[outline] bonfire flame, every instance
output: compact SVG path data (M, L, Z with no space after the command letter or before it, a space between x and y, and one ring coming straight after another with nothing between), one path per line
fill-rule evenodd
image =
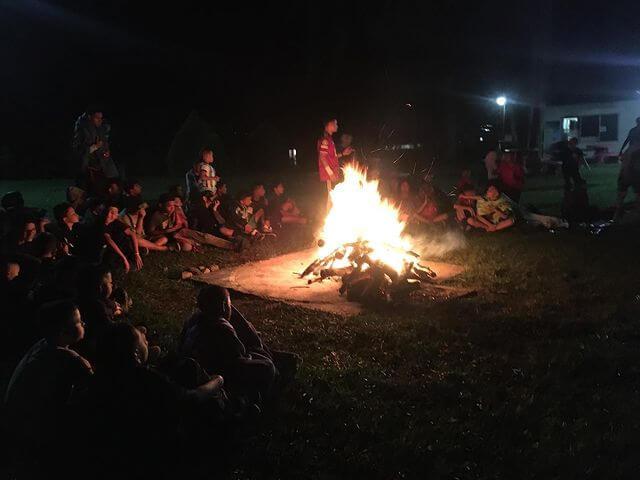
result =
M344 180L330 192L331 208L326 218L320 238L325 242L320 248L318 257L323 258L340 248L347 246L344 257L335 261L333 267L344 267L348 265L350 252L348 245L365 243L371 251L369 255L372 260L379 261L389 266L399 273L405 269L407 264L415 262L416 258L410 254L411 244L403 234L405 223L400 220L400 212L394 205L380 196L377 180L367 180L365 169L355 164L348 164L344 169Z

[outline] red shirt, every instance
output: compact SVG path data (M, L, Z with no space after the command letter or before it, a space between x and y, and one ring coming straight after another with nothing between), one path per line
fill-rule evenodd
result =
M319 176L321 181L325 182L328 180L335 180L338 174L339 166L338 158L335 145L331 135L330 135L325 132L321 138L320 138L317 143ZM333 178L329 176L322 161L323 157L327 164L333 172Z
M498 172L499 178L503 185L508 188L513 190L522 191L524 184L524 169L519 163L513 162L502 162L498 168Z

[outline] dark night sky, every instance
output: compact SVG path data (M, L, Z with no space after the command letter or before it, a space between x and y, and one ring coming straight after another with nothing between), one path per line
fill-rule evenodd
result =
M311 138L322 115L336 112L353 131L370 129L410 101L424 117L437 122L445 109L462 112L492 108L489 99L502 92L519 101L534 101L536 96L557 101L590 98L627 96L640 88L640 30L636 21L640 9L631 2L611 2L588 8L586 2L473 2L366 2L282 2L270 4L195 2L98 2L26 0L0 2L1 101L4 108L1 143L21 152L27 147L65 149L74 118L90 103L99 102L115 126L125 130L125 150L135 143L153 143L161 153L190 109L198 108L226 138L233 132L249 132L263 122L274 124L292 138Z

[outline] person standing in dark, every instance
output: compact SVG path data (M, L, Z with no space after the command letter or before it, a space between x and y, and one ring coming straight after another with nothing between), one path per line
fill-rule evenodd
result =
M621 165L618 180L618 190L614 220L619 220L622 216L624 203L629 187L632 187L637 197L637 202L640 203L640 116L636 120L636 126L631 128L621 148L619 153ZM623 150L629 145L626 151Z
M628 153L631 153L639 148L640 148L640 116L636 120L636 126L630 129L626 138L620 150L619 155L621 158L623 155L623 151L628 144L629 148L627 150Z
M519 203L521 194L524 188L525 178L524 169L521 163L516 158L514 152L505 152L498 168L498 174L502 192L514 202Z
M338 123L337 119L333 118L325 122L322 136L318 140L317 145L319 176L320 180L326 184L328 194L340 178L339 173L340 166L339 161L341 157L350 155L354 152L350 146L345 148L341 153L337 153L335 144L332 137L338 130Z
M574 137L560 145L557 154L562 164L562 170L564 181L564 187L566 191L572 190L577 185L581 185L585 183L585 181L580 174L580 167L584 160L584 156L582 150L577 146L578 142L577 138Z
M110 136L110 125L104 121L103 113L100 109L91 107L77 119L75 124L72 144L74 152L81 165L81 172L85 189L92 194L101 194L104 190L106 180L119 177L118 170L112 158L109 144Z

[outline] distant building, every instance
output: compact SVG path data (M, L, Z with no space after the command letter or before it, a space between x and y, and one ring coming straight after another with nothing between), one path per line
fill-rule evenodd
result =
M569 137L576 137L580 148L584 150L587 158L596 158L604 161L607 156L613 156L617 155L623 143L630 128L635 127L635 119L640 116L640 99L638 100L626 100L607 102L558 105L546 105L542 110L543 146L545 152L554 143Z

